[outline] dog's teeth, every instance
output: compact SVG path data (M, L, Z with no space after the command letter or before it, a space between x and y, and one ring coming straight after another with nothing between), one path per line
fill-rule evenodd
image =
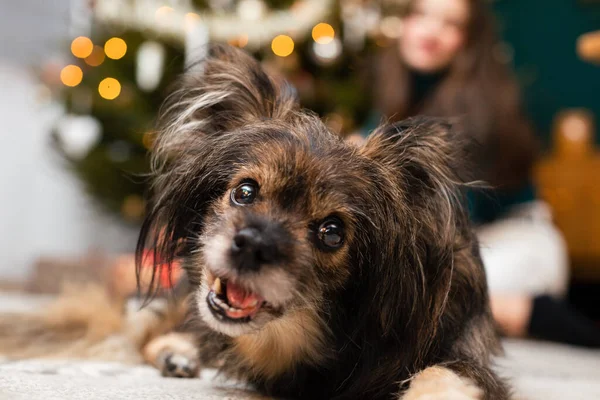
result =
M232 308L229 305L217 297L214 300L219 306L225 309L229 310Z
M252 308L257 306L258 302L258 300L257 299L253 299L248 305L246 308Z
M217 294L222 294L221 278L216 277L212 287L213 291Z

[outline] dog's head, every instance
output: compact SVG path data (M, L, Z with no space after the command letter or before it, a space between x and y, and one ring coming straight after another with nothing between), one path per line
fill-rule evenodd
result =
M435 285L447 285L450 271L460 208L456 190L456 177L448 160L454 159L451 128L437 120L417 119L380 127L362 147L351 145L329 131L317 116L299 109L292 89L269 78L256 61L241 51L225 47L212 47L208 59L182 78L182 86L171 95L165 107L163 122L155 147L156 197L141 235L139 248L152 245L163 258L183 256L202 318L211 328L232 337L257 331L277 320L288 321L295 315L311 315L313 321L331 317L331 304L343 301L353 305L344 312L361 314L385 333L394 330L399 316L424 312L423 318L436 319L446 291L433 295L424 293Z

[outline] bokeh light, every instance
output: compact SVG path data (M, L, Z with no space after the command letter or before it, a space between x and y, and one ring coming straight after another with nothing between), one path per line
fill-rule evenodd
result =
M272 51L278 56L283 57L287 57L293 52L294 48L294 43L293 39L289 36L285 35L279 35L274 38L271 44Z
M241 19L253 21L257 21L261 19L266 10L266 4L261 0L242 0L237 2L237 11L238 15Z
M104 49L100 46L95 45L92 52L89 56L84 59L85 63L93 67L99 66L100 65L104 62L105 58L105 56Z
M82 80L83 76L83 72L82 72L81 68L75 65L66 65L61 71L60 76L61 82L65 85L70 87L74 87L80 84Z
M332 41L335 35L335 31L331 25L326 23L319 23L313 27L312 32L312 37L314 41L320 44L326 44Z
M380 25L380 30L383 35L388 38L394 39L400 37L402 33L403 22L401 18L397 16L389 16L382 19Z
M200 15L196 14L198 13L189 12L188 14L187 12L184 18L185 30L189 31L193 29L200 23L201 19Z
M585 33L577 38L577 52L580 58L586 61L599 64L600 62L600 31L595 31L593 32Z
M376 38L375 43L377 46L382 47L388 47L390 46L392 42L390 39L383 36L380 36Z
M121 85L118 80L109 77L102 80L99 85L98 90L101 97L108 100L112 100L119 96L121 89Z
M153 147L156 136L155 132L151 131L145 132L142 138L142 142L145 148L149 150Z
M155 17L157 21L162 22L169 16L171 15L174 10L170 7L166 6L162 6L157 9L155 13Z
M249 39L247 34L241 34L241 35L235 38L229 40L228 42L230 45L238 47L243 48L248 44Z
M93 45L92 40L84 36L81 36L74 39L71 44L71 51L74 56L80 58L86 58L92 53L93 49Z
M126 54L127 50L127 46L126 42L122 39L117 37L113 37L106 42L104 48L107 57L117 60L121 58Z
M242 48L246 46L248 44L249 38L247 34L243 34L239 36L238 41L238 46Z
M125 198L122 205L121 210L124 217L129 220L135 220L139 219L143 216L145 208L145 203L141 196L133 194L126 197Z
M341 55L342 47L341 41L337 38L325 44L321 44L317 42L313 43L313 49L316 59L322 64L326 64L330 63L334 61Z

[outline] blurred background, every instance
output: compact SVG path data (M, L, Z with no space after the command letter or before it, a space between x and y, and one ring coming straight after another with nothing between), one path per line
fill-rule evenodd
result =
M27 286L29 290L52 291L60 275L101 274L105 266L133 250L144 214L147 185L142 176L148 169L147 151L152 147L154 118L171 82L193 60L202 56L202 45L211 42L228 43L251 51L271 72L285 76L297 87L303 105L318 112L332 130L346 137L367 127L375 99L371 90L377 54L394 45L402 34L403 20L399 14L407 2L402 0L160 0L23 0L2 2L0 17L0 89L1 153L0 243L4 260L0 264L0 280L5 289ZM568 297L572 303L591 317L599 320L600 246L600 157L597 148L600 138L594 125L600 113L600 1L556 0L543 2L526 0L497 0L489 3L495 16L500 39L493 49L496 58L513 69L523 96L524 108L542 145L542 156L536 161L533 177L541 198L550 206L556 225L567 243L570 278Z

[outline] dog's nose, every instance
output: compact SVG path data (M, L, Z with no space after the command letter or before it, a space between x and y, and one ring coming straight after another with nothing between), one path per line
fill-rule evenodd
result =
M277 251L274 243L270 243L258 229L252 228L244 228L234 236L231 248L231 252L237 262L238 268L242 270L251 270L256 271L260 268L261 264L268 264L275 260Z

